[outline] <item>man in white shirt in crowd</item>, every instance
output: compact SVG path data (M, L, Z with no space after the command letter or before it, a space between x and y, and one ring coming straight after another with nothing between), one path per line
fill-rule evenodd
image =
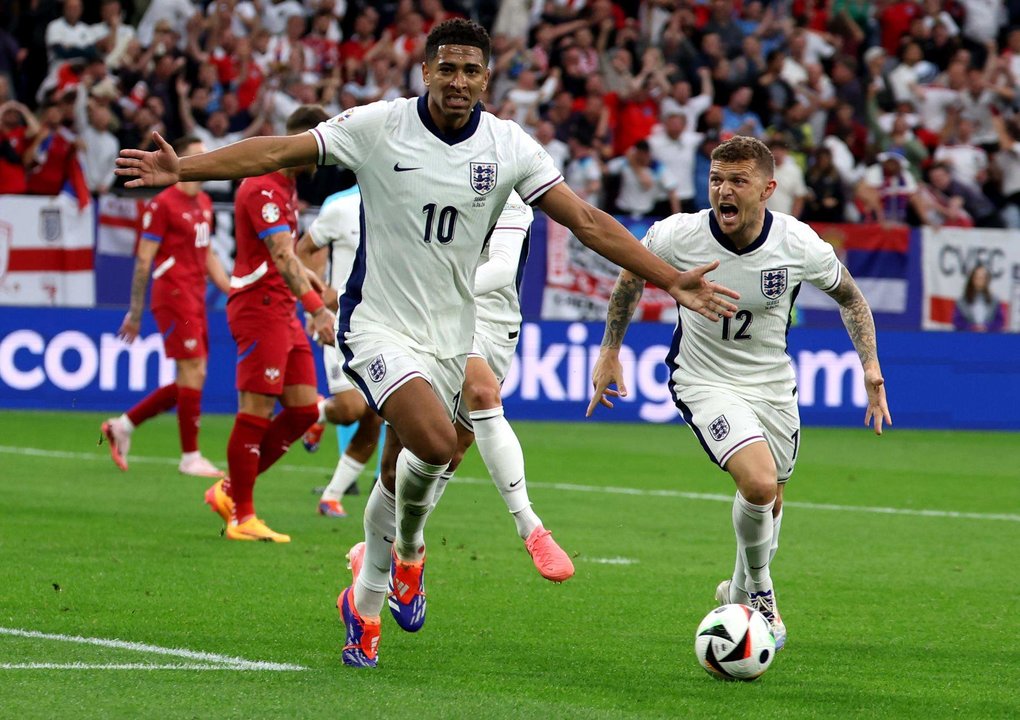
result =
M774 157L775 167L773 176L777 184L775 190L766 203L766 207L773 212L780 212L799 218L809 191L806 185L803 171L790 154L789 139L780 135L771 140L768 146Z
M681 212L696 212L694 174L697 150L704 138L704 134L693 131L688 124L687 115L675 108L666 114L661 125L656 126L648 140L652 157L668 171L676 181L676 193Z

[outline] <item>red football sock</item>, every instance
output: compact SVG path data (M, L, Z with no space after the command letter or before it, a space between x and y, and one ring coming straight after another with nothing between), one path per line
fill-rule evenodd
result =
M178 398L178 390L176 382L155 390L144 398L125 414L136 427L149 419L174 407Z
M177 412L180 440L182 452L187 453L199 451L198 436L200 423L202 390L180 386L178 390L177 401Z
M234 519L242 522L255 514L253 500L253 489L259 470L259 462L260 448L270 423L268 419L244 413L238 413L229 439L227 451L228 459L229 486L225 485L225 489L234 501Z
M258 468L260 474L273 465L289 448L291 443L298 439L318 420L319 412L316 404L305 406L284 408L272 421L262 441L261 450L261 455Z

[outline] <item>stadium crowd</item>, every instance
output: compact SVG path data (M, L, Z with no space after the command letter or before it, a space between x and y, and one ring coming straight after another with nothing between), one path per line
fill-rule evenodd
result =
M708 208L708 158L715 145L737 133L765 139L776 155L779 186L768 207L808 220L1020 228L1020 0L620 0L391 1L331 0L100 0L14 0L0 8L0 193L56 194L67 181L82 183L95 195L115 188L114 161L121 147L149 148L153 129L170 139L192 133L211 149L257 134L281 134L286 117L302 103L321 103L331 115L355 105L424 93L420 69L428 29L451 16L471 17L493 34L492 77L485 101L489 111L517 121L544 146L579 195L599 206L638 218ZM354 180L331 168L300 189L303 200L313 205ZM230 199L233 189L225 181L207 188L216 199Z

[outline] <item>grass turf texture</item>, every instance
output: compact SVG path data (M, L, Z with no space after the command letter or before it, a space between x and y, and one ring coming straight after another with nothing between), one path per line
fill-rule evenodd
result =
M330 441L314 456L297 445L256 487L257 508L271 526L294 537L291 545L228 542L219 535L221 523L201 502L207 481L177 475L177 431L173 416L156 419L135 432L130 472L119 472L96 442L99 414L0 413L0 627L131 641L307 667L301 672L158 670L0 670L0 717L382 718L904 717L1003 718L1020 715L1020 615L1017 611L1019 521L855 512L788 506L774 572L789 643L760 681L748 684L716 682L696 664L692 633L713 604L713 589L732 569L733 540L727 501L676 497L675 491L732 495L729 478L710 464L688 429L676 426L516 424L526 452L534 507L575 560L577 576L559 587L541 579L534 569L493 486L479 481L453 483L427 529L429 619L422 632L409 636L384 616L379 670L359 671L339 665L342 629L333 606L339 588L350 581L342 556L359 537L365 494L345 502L353 517L343 521L317 517L311 487L326 483L336 456ZM865 430L808 429L786 501L998 514L1020 509L1020 444L1015 434L893 431L878 439ZM0 663L183 663L179 658L0 635ZM222 468L231 417L203 417L202 448ZM550 483L642 489L642 495L569 490ZM486 477L473 450L459 473L468 478ZM21 455L9 448L43 448L73 456ZM618 557L634 564L598 563Z

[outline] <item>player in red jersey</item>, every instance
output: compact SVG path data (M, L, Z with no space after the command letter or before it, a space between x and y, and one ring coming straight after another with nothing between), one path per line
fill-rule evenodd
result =
M182 474L204 477L222 477L223 473L199 453L198 440L202 392L206 376L208 349L205 297L207 275L222 292L229 292L229 280L215 253L209 252L212 205L209 196L200 190L200 182L180 182L163 191L150 201L144 211L131 292L130 308L117 334L129 344L138 337L150 273L153 280L151 293L152 311L164 343L165 354L176 361L176 381L155 390L125 413L102 424L100 442L107 439L112 459L122 471L128 469L127 456L134 428L151 418L176 406L182 455L178 468ZM205 148L196 137L186 136L173 143L178 152L188 155L204 152Z
M237 252L227 307L228 323L238 349L236 386L239 392L239 408L228 444L229 480L216 482L206 493L206 502L227 521L226 535L229 539L289 542L289 536L272 531L256 516L253 503L253 489L257 476L266 471L318 418L316 379L314 360L308 338L297 316L297 297L311 318L311 329L323 343L334 343L334 315L325 306L320 295L321 281L298 261L293 248L298 236L298 209L295 185L296 175L315 170L314 166L290 168L242 181L235 196L235 226ZM305 132L329 117L320 106L301 106L288 117L287 132L291 135ZM273 418L276 402L283 404L283 410Z

